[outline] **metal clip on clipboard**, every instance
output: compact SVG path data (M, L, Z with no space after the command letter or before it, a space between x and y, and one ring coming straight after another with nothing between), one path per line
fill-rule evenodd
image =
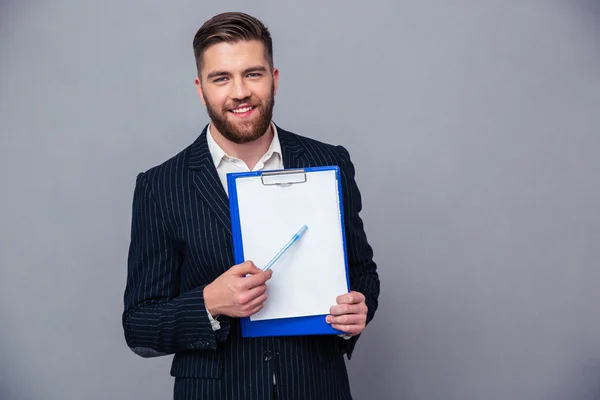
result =
M266 186L271 185L286 186L301 183L305 183L307 179L306 175L306 171L303 169L291 169L289 170L264 172L261 176L262 184Z

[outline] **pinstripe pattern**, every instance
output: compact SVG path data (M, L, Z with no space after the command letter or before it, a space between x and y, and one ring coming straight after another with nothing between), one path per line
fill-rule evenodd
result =
M278 399L305 400L351 399L343 353L350 359L358 337L347 340L334 336L319 336L260 338L242 338L239 320L220 316L221 330L213 331L204 306L203 288L234 264L228 200L211 159L207 144L206 128L193 144L166 162L138 175L134 192L131 240L128 261L128 274L124 299L123 327L127 344L137 354L146 358L175 353L170 374L175 377L174 395L176 399L247 400L273 398L272 375L276 376ZM287 132L278 127L285 168L338 165L341 171L351 289L365 294L369 308L368 321L372 319L376 310L379 293L379 280L360 217L361 197L354 179L354 168L347 151L341 146L333 146Z

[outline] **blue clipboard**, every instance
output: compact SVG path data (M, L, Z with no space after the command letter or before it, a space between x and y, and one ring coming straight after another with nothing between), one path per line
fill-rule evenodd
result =
M233 240L234 260L236 265L245 261L238 201L237 180L241 178L260 176L264 185L272 184L276 185L281 184L287 185L304 183L311 173L323 171L335 171L338 188L337 188L342 238L342 243L346 280L346 290L350 290L347 255L341 180L339 167L334 166L319 167L249 172L231 173L227 174L227 179L229 198ZM242 337L296 336L301 335L337 335L345 333L331 327L325 320L327 314L320 315L260 320L251 321L250 317L241 318ZM268 183L272 177L277 177L277 183ZM286 176L290 177L290 181L282 180ZM303 175L305 179L297 179Z

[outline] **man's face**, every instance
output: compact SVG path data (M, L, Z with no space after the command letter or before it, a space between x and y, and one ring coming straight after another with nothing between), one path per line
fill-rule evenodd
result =
M253 40L234 43L221 43L211 46L205 50L200 75L196 80L198 92L214 126L224 137L233 142L239 144L250 142L256 140L265 134L271 122L275 96L278 82L278 69L271 70L269 63L265 56L265 50L262 42Z

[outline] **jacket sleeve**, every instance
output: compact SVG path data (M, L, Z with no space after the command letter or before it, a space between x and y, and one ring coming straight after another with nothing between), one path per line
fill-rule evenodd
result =
M380 290L380 284L376 264L373 260L373 251L367 240L362 219L359 214L362 208L361 194L355 180L355 169L348 152L343 146L337 146L341 154L340 171L342 182L342 190L346 243L348 258L348 267L350 278L350 289L361 293L365 296L368 309L367 324L372 320L377 309ZM345 340L339 337L339 345L350 360L356 343L360 335Z
M124 309L122 320L126 342L133 352L143 357L153 357L193 350L216 350L218 342L226 340L229 332L229 318L220 318L221 329L214 331L203 301L203 285L185 293L179 293L180 268L183 262L183 257L167 228L160 209L153 194L147 174L142 173L137 176L133 199L131 237L128 258L128 272L124 297Z

